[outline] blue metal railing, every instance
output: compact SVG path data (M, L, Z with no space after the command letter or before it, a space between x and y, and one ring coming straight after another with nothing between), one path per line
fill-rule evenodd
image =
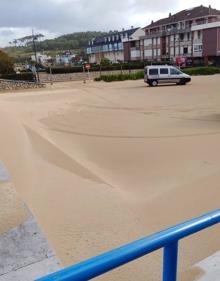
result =
M87 260L39 279L37 281L50 281L54 280L59 281L82 281L89 280L111 270L150 253L161 248L164 248L163 266L163 281L176 281L177 275L178 242L181 239L211 226L220 222L220 209L215 211L193 219L169 228L160 232L156 233L113 250Z

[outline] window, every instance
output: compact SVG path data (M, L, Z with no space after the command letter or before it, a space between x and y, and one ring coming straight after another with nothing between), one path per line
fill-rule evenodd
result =
M184 40L184 34L182 32L179 36L179 40L182 41Z
M160 70L160 74L168 74L168 68L161 68Z
M202 44L197 44L193 46L193 51L196 52L202 52L203 47Z
M198 31L198 39L201 39L201 31Z
M190 33L188 31L187 35L187 39L189 42L190 38Z
M184 47L183 50L183 54L188 54L188 47Z
M118 43L118 48L119 50L123 50L123 43Z
M178 75L182 73L177 69L173 68L172 68L170 70L170 74L173 75Z
M135 41L135 47L138 48L140 47L140 41Z
M150 69L149 71L149 75L158 75L158 69Z
M152 40L150 39L144 39L144 46L148 46L152 44Z

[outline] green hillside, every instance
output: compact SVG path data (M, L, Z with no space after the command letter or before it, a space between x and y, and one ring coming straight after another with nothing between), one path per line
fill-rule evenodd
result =
M41 40L36 42L36 48L39 53L43 51L49 55L55 55L61 52L69 50L74 52L77 54L83 54L87 45L89 40L98 36L104 35L107 33L96 31L89 31L85 32L78 32L70 34L63 35L58 37L54 39ZM9 47L5 48L5 50L8 54L14 58L21 60L26 58L33 54L33 46L32 42L24 44L25 43L19 44L19 40L17 40L16 45Z

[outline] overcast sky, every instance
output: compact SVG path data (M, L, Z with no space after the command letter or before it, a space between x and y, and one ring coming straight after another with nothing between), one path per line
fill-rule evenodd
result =
M33 28L36 33L41 32L48 38L52 38L59 35L79 31L93 30L98 31L120 30L123 28L130 28L130 26L139 27L144 27L152 21L168 16L169 12L174 13L180 10L198 6L202 4L206 6L210 5L214 8L220 9L220 0L212 0L208 1L198 0L121 0L34 0L0 0L0 47L8 45L9 41L26 35L30 35Z

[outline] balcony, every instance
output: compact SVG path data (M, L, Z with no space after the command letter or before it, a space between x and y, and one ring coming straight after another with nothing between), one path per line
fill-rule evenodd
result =
M186 27L184 28L179 29L177 28L173 28L169 30L157 32L146 34L146 35L141 37L141 39L149 38L160 37L167 36L175 34L186 33L191 31L191 27Z
M95 46L91 48L92 49L87 48L87 54L92 54L99 53L110 52L123 51L123 45L121 44L116 45L118 46L112 46L111 44L109 45L105 45Z

